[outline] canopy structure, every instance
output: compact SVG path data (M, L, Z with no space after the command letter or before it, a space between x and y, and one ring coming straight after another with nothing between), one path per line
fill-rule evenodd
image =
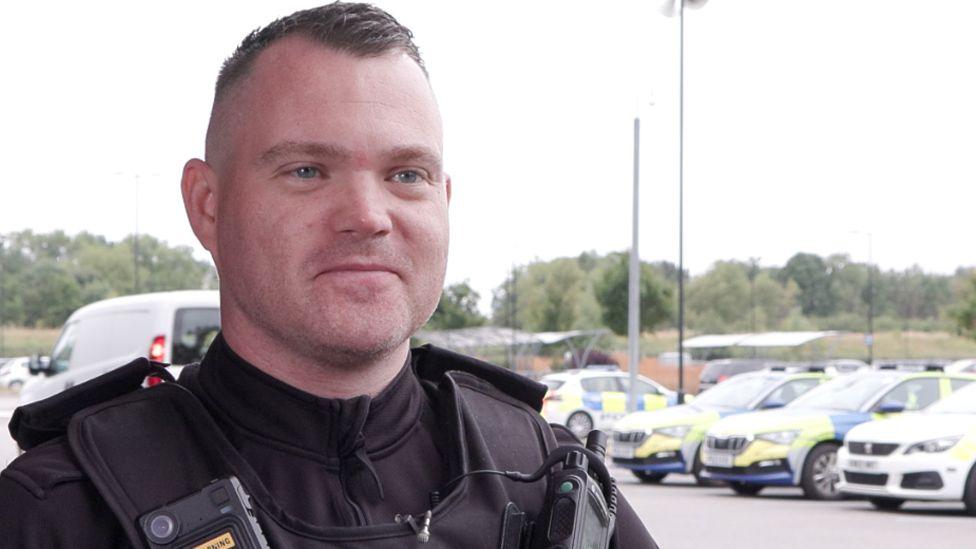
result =
M800 332L771 332L756 334L746 338L738 342L736 346L745 347L795 347L804 345L813 341L838 335L837 331L804 331Z
M749 347L753 348L770 347L798 347L819 339L839 335L838 331L800 331L796 332L771 332L752 334L702 335L686 340L684 344L684 348L700 349L726 347Z
M576 367L585 366L593 348L603 336L610 332L605 329L564 331L560 332L526 332L511 328L485 326L450 330L423 331L416 333L416 338L440 347L476 355L483 354L488 350L507 350L510 366L514 367L519 357L537 353L540 347L546 345L565 344L572 357Z
M753 334L727 334L723 335L703 335L694 337L684 341L684 348L689 349L698 349L715 348L736 346L741 341L753 336Z

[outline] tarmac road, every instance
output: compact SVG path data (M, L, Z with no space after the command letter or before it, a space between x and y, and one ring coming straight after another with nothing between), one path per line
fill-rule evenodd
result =
M704 488L695 486L690 475L671 475L660 485L642 485L627 470L613 469L614 474L623 492L663 549L809 549L813 548L956 549L976 547L976 517L966 515L962 503L907 503L899 512L878 512L867 501L855 500L825 502L804 500L800 488L768 488L755 497L739 497L727 488Z

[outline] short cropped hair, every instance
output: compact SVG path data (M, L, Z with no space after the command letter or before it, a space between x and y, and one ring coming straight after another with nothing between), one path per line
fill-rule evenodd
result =
M219 101L225 92L248 73L256 57L266 48L281 38L292 35L299 35L341 52L363 57L373 57L392 52L403 52L416 62L426 76L427 72L418 48L413 41L413 33L384 10L368 4L337 2L315 8L299 11L275 21L250 33L231 56L224 62L216 83L215 102Z

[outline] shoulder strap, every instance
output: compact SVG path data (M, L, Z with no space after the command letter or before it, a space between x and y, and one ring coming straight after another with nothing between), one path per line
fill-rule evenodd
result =
M437 380L447 371L460 371L468 373L489 383L506 394L525 403L537 411L541 410L543 398L547 390L546 386L509 370L467 356L430 345L424 345L412 350L416 358L418 376L424 379Z
M19 407L14 411L9 426L10 434L23 450L27 450L47 441L65 434L71 417L83 409L118 397L139 389L147 376L156 376L172 382L174 378L162 363L152 362L145 358L139 358L121 367L43 400Z
M232 465L239 456L193 394L176 383L164 383L149 389L134 391L117 398L82 410L71 419L67 432L69 443L81 467L120 522L130 542L136 547L142 547L143 543L137 520L142 514L196 491L213 480L234 474Z

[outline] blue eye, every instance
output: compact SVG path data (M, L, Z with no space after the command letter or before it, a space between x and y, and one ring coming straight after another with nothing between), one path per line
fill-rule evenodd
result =
M311 179L320 176L320 170L317 168L309 166L303 166L293 170L293 174L297 177L301 179Z
M394 176L394 180L398 182L408 184L412 184L417 183L423 180L423 177L417 172L413 170L406 170L396 173Z

